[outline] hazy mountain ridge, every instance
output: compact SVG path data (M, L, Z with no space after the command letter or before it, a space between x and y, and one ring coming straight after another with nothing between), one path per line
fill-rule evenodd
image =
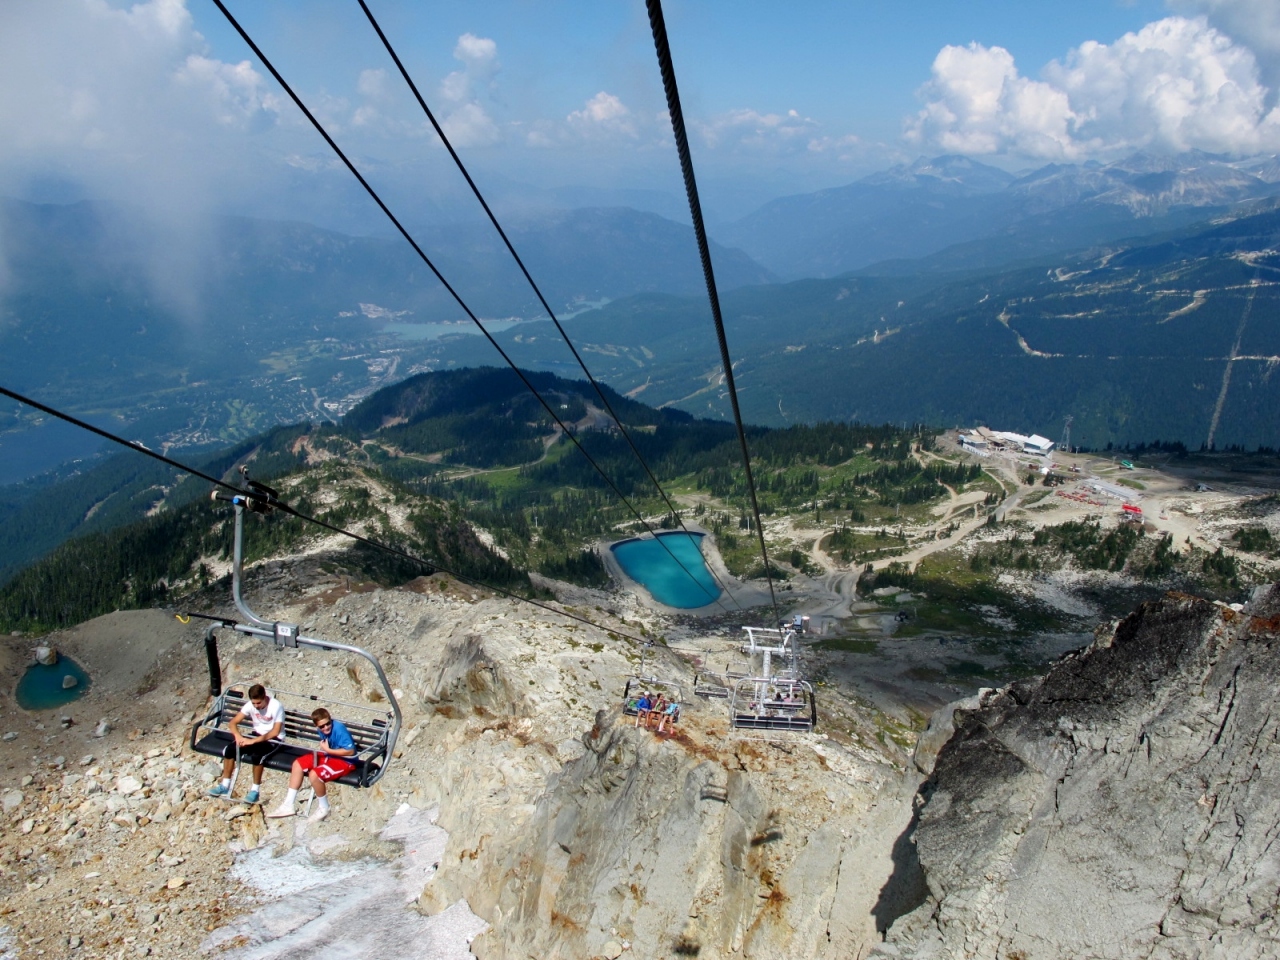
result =
M1076 442L1098 446L1161 439L1205 443L1216 419L1215 444L1275 445L1280 439L1269 359L1280 355L1276 286L1268 278L1276 273L1280 215L1263 202L1262 210L1012 270L908 276L854 276L735 291L723 301L745 417L766 424L852 419L868 422L922 421L945 425L1000 421L1015 429L1057 432L1063 416L1074 415ZM708 312L699 299L634 298L573 319L567 327L601 378L654 404L674 403L707 416L727 414ZM519 334L522 362L554 368L563 347L528 327ZM1223 375L1240 331L1230 388L1222 393Z
M920 258L960 244L998 243L1011 233L1019 239L1016 245L1001 244L1003 261L1025 259L1165 228L1188 220L1187 207L1205 217L1206 210L1276 194L1279 177L1275 157L1233 162L1195 151L1174 157L1140 153L1106 165L1051 164L1018 177L967 158L946 156L899 166L842 187L775 200L740 221L719 230L719 235L785 277L832 276L886 260ZM994 265L989 260L953 264L959 268Z
M64 207L7 201L0 202L0 347L5 385L123 429L146 442L199 443L231 441L279 424L338 415L371 390L409 372L419 360L421 344L385 330L388 322L469 321L404 241L347 236L306 224L227 218L217 221L208 235L186 237L166 248L124 214L83 203ZM647 291L701 292L703 284L691 228L649 214L617 208L574 211L508 225L555 310ZM489 227L452 226L422 233L423 244L476 313L485 318L541 315L542 308ZM722 284L768 282L772 275L738 252L715 247ZM0 414L0 461L22 459L11 450L25 438L34 416L7 406ZM30 464L7 478L15 480L92 450L73 436L32 457ZM460 326L444 333L475 332Z

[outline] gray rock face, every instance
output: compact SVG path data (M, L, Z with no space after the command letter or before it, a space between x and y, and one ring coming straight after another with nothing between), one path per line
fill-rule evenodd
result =
M913 763L919 772L927 776L933 771L939 752L951 738L955 731L955 716L958 711L972 711L979 706L982 696L989 692L986 687L979 694L949 703L937 709L931 716L925 731L921 735L915 746L912 756Z
M1277 901L1280 884L1280 711L1273 709L1280 682L1280 589L1272 586L1242 613L1182 595L1145 605L1084 651L1064 657L1045 677L1012 685L955 716L956 733L943 748L925 786L914 840L930 891L926 903L897 922L873 957L974 958L1218 960L1280 956Z

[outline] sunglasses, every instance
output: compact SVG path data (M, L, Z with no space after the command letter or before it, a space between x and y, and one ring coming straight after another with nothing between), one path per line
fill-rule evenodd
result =
M325 721L317 724L317 728L321 730L327 730L332 728L332 721Z

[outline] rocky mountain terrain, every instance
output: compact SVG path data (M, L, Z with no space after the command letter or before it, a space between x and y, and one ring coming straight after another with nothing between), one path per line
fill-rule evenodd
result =
M1146 605L1047 672L939 712L910 764L888 719L835 680L819 687L820 733L769 739L730 732L723 703L688 696L677 732L661 738L621 714L622 686L641 669L688 689L702 659L727 657L734 644L720 628L656 614L630 594L553 584L564 608L592 616L596 630L433 575L387 590L337 574L323 544L309 552L257 563L249 572L249 601L257 610L298 621L307 633L370 648L386 667L407 720L391 771L371 790L336 789L333 816L322 822L264 820L262 808L207 798L218 764L186 747L190 727L206 710L208 685L199 630L157 610L108 614L48 640L87 668L93 683L84 698L61 710L31 713L0 700L0 791L7 828L0 840L0 940L6 957L188 957L202 951L229 957L647 957L1186 958L1275 956L1275 876L1268 853L1275 829L1272 697L1280 590L1264 589L1243 609L1177 594ZM220 665L228 685L262 680L295 708L299 694L383 708L367 667L333 653L282 651L224 632ZM8 637L1 667L8 689L28 662L34 638ZM229 614L222 591L210 587L195 604ZM265 807L283 792L283 776L267 774Z
M891 885L894 840L907 825L915 782L893 742L881 743L874 715L839 696L822 697L829 731L780 742L728 735L724 703L689 701L677 733L660 738L620 715L622 687L638 666L691 688L693 664L658 645L650 652L624 637L658 622L627 597L571 588L561 599L594 616L607 629L591 630L487 596L437 576L386 591L324 573L316 557L261 563L251 575L250 601L260 610L296 618L308 633L364 645L386 665L407 718L392 771L370 791L336 790L333 817L322 823L265 821L262 809L207 798L218 765L184 746L190 725L205 710L206 679L199 633L154 610L114 614L53 636L52 643L87 667L94 684L84 699L53 713L25 713L5 696L0 746L6 830L0 844L6 957L190 956L205 948L229 957L305 956L467 957L501 958L535 956L857 956L878 941L877 929L919 900L919 883ZM367 671L331 655L280 653L254 640L226 635L221 653L227 683L266 682L272 688L377 705ZM3 669L10 684L28 660L30 641L11 637ZM278 801L284 778L268 773L264 804Z
M1278 727L1272 706L1280 670L1276 644L1280 620L1280 588L1263 588L1243 610L1178 594L1143 606L1083 651L1068 655L1045 676L988 693L955 714L955 730L923 788L914 839L929 891L928 900L894 925L872 956L927 958L1201 958L1273 958L1280 949L1276 920L1278 877L1275 855Z

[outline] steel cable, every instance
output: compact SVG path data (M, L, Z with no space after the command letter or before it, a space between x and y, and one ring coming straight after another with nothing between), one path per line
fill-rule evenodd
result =
M357 1L427 118L525 278L607 411L651 482L686 535L692 537L680 514L664 490L598 383L563 327L461 159L365 1ZM708 563L708 571L723 591L742 610L741 604ZM646 522L648 533L658 536Z
M290 86L221 0L211 0L339 158L464 312L543 407L558 427L575 446L640 523L648 529L642 515L589 453L500 345L399 220ZM710 597L710 593L675 555L661 537L654 538L696 585ZM728 609L717 596L713 600L727 613Z
M780 623L775 591L766 547L747 440L739 406L733 371L691 156L660 0L646 0L646 4L680 163L721 355L725 381L737 430L765 574L768 584L775 620Z

